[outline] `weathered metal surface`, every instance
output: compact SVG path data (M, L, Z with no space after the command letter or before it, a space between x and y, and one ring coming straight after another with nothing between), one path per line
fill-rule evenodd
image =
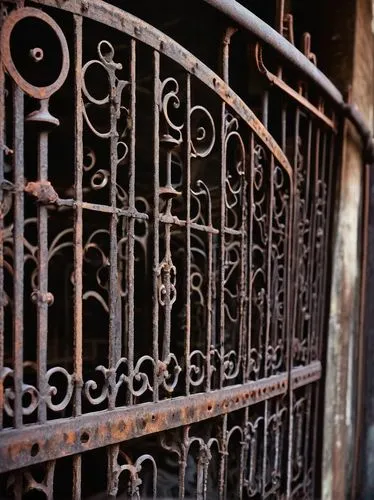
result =
M15 10L7 16L6 22L3 26L1 32L2 62L6 69L18 86L22 91L37 99L47 99L59 89L66 79L69 68L69 53L67 43L64 35L57 23L42 11L31 8L24 8L19 10ZM42 20L49 25L57 36L60 43L63 58L61 71L56 80L50 85L41 87L33 85L22 77L14 63L11 52L11 41L12 32L16 24L25 18L31 18ZM39 62L44 58L44 54L41 48L33 48L30 55L34 58L35 62ZM35 60L35 54L37 54L37 58Z
M336 86L317 68L313 62L306 57L287 39L235 0L204 0L204 1L221 11L231 19L235 23L252 33L267 45L274 49L288 62L290 62L309 79L315 83L320 89L325 94L333 101L337 104L338 108L354 125L363 141L363 145L366 151L367 158L372 161L374 154L374 143L373 134L371 129L363 115L358 109L357 105L345 102L343 96ZM275 82L284 87L285 83L281 80Z
M178 63L182 67L204 83L208 87L219 95L221 99L229 105L240 117L244 119L247 123L272 152L284 168L291 174L291 168L283 151L251 110L237 94L216 74L202 62L198 60L182 46L152 26L124 11L100 0L90 0L88 9L82 9L81 5L73 0L67 0L64 4L64 10L96 21L116 29L144 43ZM58 0L37 0L33 3L60 8Z
M317 107L278 76L273 88L267 82L255 98L262 115L260 119L230 87L233 31L229 24L220 50L222 78L176 42L140 19L103 1L39 0L32 4L46 9L16 5L5 11L1 41L6 95L3 143L4 159L13 154L12 166L4 170L2 220L4 338L1 373L3 418L1 435L0 470L8 473L15 497L36 489L51 499L64 472L73 478L67 497L82 498L84 462L101 447L105 448L108 497L115 497L121 489L120 475L127 472L126 487L131 498L148 495L144 462L153 470L151 496L161 496L165 454L174 452L176 489L170 496L188 496L190 476L196 477L196 497L215 498L253 496L314 496L317 449L318 407L326 305L330 225L333 198L332 177L336 135L333 103ZM29 26L29 38L20 37L20 26ZM237 466L237 480L228 477ZM272 99L281 92L282 101ZM72 456L71 463L60 459Z
M279 77L268 70L263 62L262 49L261 44L256 44L255 49L255 55L257 66L259 71L264 74L267 79L271 84L277 86L282 91L289 95L292 99L298 102L302 107L310 112L319 119L323 121L327 126L331 128L337 133L336 125L334 117L327 116L323 111L322 99L319 108L313 105L308 99L304 97L300 91L298 92L291 87Z
M39 425L24 427L22 431L9 430L3 431L0 452L0 472L11 470L50 460L121 442L149 434L187 425L241 409L287 393L288 387L288 376L286 373L260 380L208 393L190 395L187 402L183 397L159 402L156 406L150 403L97 413L82 415L73 419L64 419L51 421L48 426ZM294 390L319 380L321 376L321 366L318 361L308 366L294 369L292 375L292 386ZM32 452L37 447L38 453ZM80 438L84 433L85 439Z
M343 97L340 92L326 76L289 41L238 2L234 0L203 0L215 8L221 11L239 25L257 37L275 50L287 61L292 63L296 68L307 76L307 78L313 81L333 100L340 106L344 103Z

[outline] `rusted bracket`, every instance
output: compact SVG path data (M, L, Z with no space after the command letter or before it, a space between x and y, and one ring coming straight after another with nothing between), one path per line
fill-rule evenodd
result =
M39 203L47 205L56 203L59 199L59 196L49 181L39 181L35 182L28 182L24 189L25 192L35 197Z
M55 205L59 207L63 206L70 207L74 205L74 199L61 199L50 182L45 180L46 181L29 182L25 185L24 190L26 193L36 198L37 202L46 205Z

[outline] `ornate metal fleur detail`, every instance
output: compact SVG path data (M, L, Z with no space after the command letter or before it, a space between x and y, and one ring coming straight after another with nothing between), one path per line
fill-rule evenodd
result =
M4 410L8 416L13 417L14 413L13 405L15 400L14 377L14 370L8 367L3 367L1 373L2 385L4 388ZM39 392L33 385L22 383L22 402L24 402L28 399L28 403L26 406L22 405L22 415L30 415L37 409L39 402Z
M22 415L27 416L33 414L38 407L41 400L44 401L49 409L55 412L60 412L66 409L71 401L74 389L74 376L61 366L55 366L47 371L45 375L46 385L46 393L43 397L35 386L26 383L22 383L22 402L28 402L22 406ZM7 415L11 417L14 416L14 412L13 405L15 400L14 379L14 370L10 368L4 367L2 371L1 377L4 390L4 409ZM27 361L23 363L23 369L36 374L37 368L36 363ZM53 380L59 379L59 383L53 384ZM66 380L64 384L60 384L62 380Z
M249 496L251 497L261 493L262 485L262 477L261 462L263 450L261 444L261 435L263 431L264 418L261 416L253 420L248 420L244 428L244 437L243 442L246 461L245 460L246 465L244 473L244 482Z
M87 400L93 405L98 405L105 401L110 395L115 401L117 397L120 387L124 384L126 384L131 394L136 397L140 396L146 392L153 390L149 380L148 375L145 370L147 364L154 365L154 360L149 356L143 356L137 362L130 372L128 369L128 360L122 357L113 368L107 368L101 365L96 367L95 372L102 374L102 384L92 379L85 382L83 389ZM99 383L101 386L98 396ZM145 368L141 367L145 364Z
M114 62L115 50L111 43L103 39L97 46L98 59L91 60L84 64L82 68L82 92L87 101L83 108L83 113L87 124L91 131L98 137L104 139L110 138L113 134L118 137L124 136L127 128L127 117L124 121L125 125L121 130L117 129L118 125L117 123L123 113L128 117L128 109L122 105L122 94L125 88L129 85L128 81L118 78L116 73L122 69L122 64ZM103 69L106 74L108 81L108 92L104 97L100 98L94 97L89 90L87 72L92 68ZM102 107L112 106L114 111L113 118L107 126L107 130L99 130L92 122L89 116L89 111L92 105ZM123 147L124 152L121 156L126 155L128 148L126 144L119 140L117 146Z
M166 301L171 307L175 302L177 297L176 280L176 268L172 262L164 259L161 263L158 270L157 274L159 279L158 286L158 296L159 302L162 307L166 306Z
M175 117L171 117L172 110L178 110L181 106L179 95L179 85L176 79L169 77L162 82L160 92L160 108L164 121L165 130L161 136L160 142L166 146L168 150L176 149L182 142L182 130L184 125L175 123Z
M140 456L133 462L131 460L125 453L121 451L118 445L114 445L109 451L109 479L107 493L109 497L116 497L118 493L119 481L120 476L127 471L127 491L130 498L135 499L140 499L140 489L143 483L142 477L141 477L144 467L147 463L151 466L152 476L152 487L153 495L156 495L157 481L157 467L155 459L149 454L144 454Z

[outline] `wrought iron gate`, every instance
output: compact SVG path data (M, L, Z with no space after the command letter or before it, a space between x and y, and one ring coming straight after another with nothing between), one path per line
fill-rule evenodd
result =
M219 18L216 29L223 43L215 45L221 55L219 69L213 70L199 58L147 22L100 0L40 0L32 2L2 2L0 98L1 184L0 332L1 398L0 469L3 473L1 495L17 498L33 494L51 498L111 497L284 498L315 498L319 431L321 361L324 342L328 278L328 250L335 139L338 125L332 103L249 34L232 27L230 20ZM305 35L305 56L314 61L309 36Z

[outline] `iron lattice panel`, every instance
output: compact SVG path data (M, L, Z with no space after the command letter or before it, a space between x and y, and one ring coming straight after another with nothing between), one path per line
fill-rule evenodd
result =
M222 45L223 79L171 39L139 19L102 1L56 3L46 0L15 9L4 2L1 42L3 70L1 77L2 204L0 285L3 291L1 311L2 421L0 460L4 493L19 498L27 492L42 492L46 498L80 498L98 494L127 497L269 498L313 497L320 379L327 277L330 195L335 129L335 118L289 87L265 67L260 46L255 46L253 60L263 81L261 93L262 122L229 86L230 38L235 32L228 30ZM94 480L88 472L99 461L108 474Z

